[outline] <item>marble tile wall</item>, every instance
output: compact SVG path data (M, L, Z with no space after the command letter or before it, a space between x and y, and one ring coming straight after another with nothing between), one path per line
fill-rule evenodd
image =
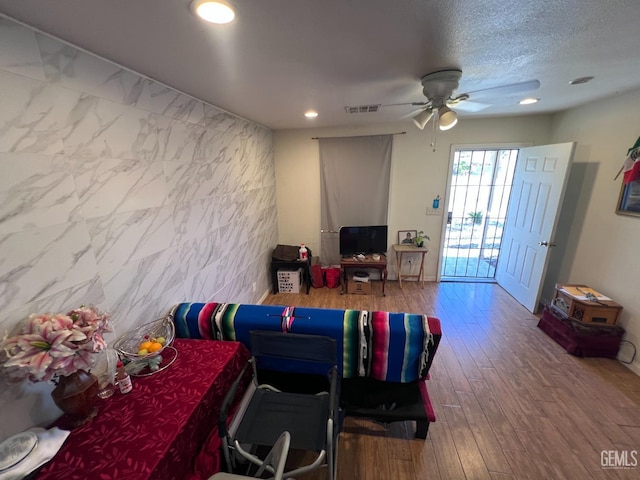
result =
M111 312L117 334L163 315L173 304L183 301L210 301L257 302L269 288L268 267L271 251L277 242L276 194L271 132L94 56L0 17L0 336L12 331L29 313L66 310L83 303L93 303ZM49 400L50 385L0 385L0 439L56 417L60 413Z

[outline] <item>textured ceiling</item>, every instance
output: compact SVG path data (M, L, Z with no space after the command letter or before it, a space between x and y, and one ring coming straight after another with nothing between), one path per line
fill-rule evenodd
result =
M227 0L236 9L236 22L222 26L203 23L191 13L189 0L0 0L0 11L6 15L227 110L274 129L353 125L394 121L411 122L401 118L416 108L411 106L383 106L378 113L348 115L343 108L348 105L411 103L425 101L420 80L425 74L446 68L460 68L463 72L457 94L536 79L540 81L540 89L518 95L470 96L492 106L477 113L460 113L461 117L523 114L558 111L640 86L640 2L636 0L343 0ZM516 101L528 94L542 99L537 105L522 107ZM590 83L572 87L568 81L588 74L596 78ZM304 119L303 112L315 108L320 116L312 121Z

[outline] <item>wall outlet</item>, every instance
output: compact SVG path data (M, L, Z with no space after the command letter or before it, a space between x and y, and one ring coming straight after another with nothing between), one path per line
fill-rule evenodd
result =
M258 283L254 282L253 281L252 288L253 293L255 293L257 289L257 284Z
M426 209L426 215L440 215L440 213L441 209L435 209L430 207Z

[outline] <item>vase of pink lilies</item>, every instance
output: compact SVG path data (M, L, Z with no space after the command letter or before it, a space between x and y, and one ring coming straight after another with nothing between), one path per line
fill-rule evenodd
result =
M95 399L98 387L97 379L90 371L94 364L98 353L107 348L103 333L112 331L109 324L109 314L101 312L94 306L82 306L63 314L33 314L24 322L19 333L4 338L0 344L4 354L2 370L9 378L17 380L28 380L32 382L51 381L57 384L51 395L60 409L82 420L87 420L95 411Z

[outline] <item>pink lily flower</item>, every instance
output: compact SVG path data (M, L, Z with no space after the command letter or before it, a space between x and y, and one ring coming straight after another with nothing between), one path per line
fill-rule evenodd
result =
M0 358L0 369L11 378L28 379L33 382L51 380L59 376L66 376L80 369L88 370L93 366L94 360L93 354L107 348L102 333L110 331L109 314L98 311L94 306L86 307L82 306L65 314L31 314L19 334L9 337L5 336L0 343L0 347L4 352L4 358Z

